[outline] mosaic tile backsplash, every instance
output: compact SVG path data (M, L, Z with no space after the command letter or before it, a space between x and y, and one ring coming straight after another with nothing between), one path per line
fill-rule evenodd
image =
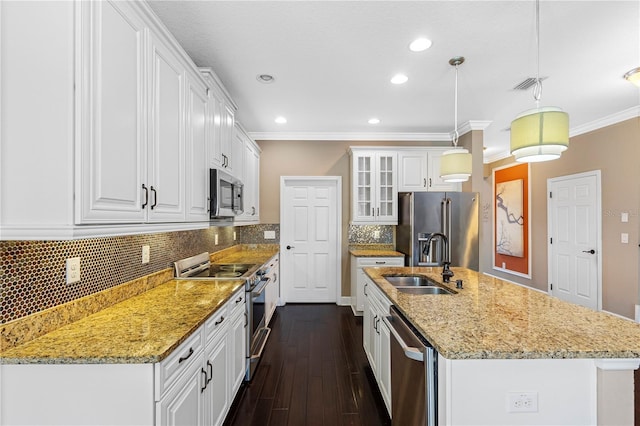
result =
M242 242L233 240L233 232L243 228L237 227L211 227L201 230L67 241L0 241L0 307L0 325L8 322L118 285L172 266L173 261L207 251L214 252ZM67 285L65 278L65 260L72 257L81 257L81 281ZM141 264L142 245L150 245L150 264ZM219 238L218 246L213 243L215 233Z
M393 244L394 240L394 226L390 225L350 225L348 232L348 240L350 244ZM379 238L375 238L376 230L379 234Z

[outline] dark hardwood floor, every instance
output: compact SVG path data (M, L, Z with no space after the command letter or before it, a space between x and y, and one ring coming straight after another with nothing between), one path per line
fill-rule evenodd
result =
M350 308L327 304L289 304L278 308L270 326L272 330L256 375L251 383L243 385L227 417L225 424L242 426L251 425L360 425L367 426L390 425L390 421L362 348L362 317L354 317Z

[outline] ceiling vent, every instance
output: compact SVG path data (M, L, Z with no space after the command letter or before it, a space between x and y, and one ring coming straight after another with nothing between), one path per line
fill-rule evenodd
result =
M536 82L536 78L533 77L529 77L527 78L521 82L515 85L512 90L527 90L534 86ZM549 77L540 77L541 82L547 79Z

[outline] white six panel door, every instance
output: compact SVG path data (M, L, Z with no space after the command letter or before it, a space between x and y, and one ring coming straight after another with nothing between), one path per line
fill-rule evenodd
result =
M552 295L567 301L598 310L598 234L597 203L598 199L596 174L578 177L550 180L549 189L552 195L549 199L550 236L552 240L550 247L550 277L552 285Z
M283 297L285 302L308 302L313 303L336 302L338 274L337 254L338 226L338 211L336 182L305 180L306 181L285 182L284 191L283 208L281 212L282 278Z

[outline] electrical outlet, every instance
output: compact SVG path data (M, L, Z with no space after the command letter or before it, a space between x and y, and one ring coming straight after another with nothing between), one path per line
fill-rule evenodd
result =
M218 234L214 234L214 244L217 245L218 245Z
M142 263L145 264L149 263L150 261L150 246L148 245L143 245L142 248Z
M629 213L627 212L622 212L621 215L621 222L625 223L628 222L629 222Z
M236 237L236 231L233 231L233 239L235 242L237 238Z
M621 243L628 244L629 240L629 234L627 233L621 233Z
M76 257L74 258L68 258L66 261L66 283L69 284L79 282L81 278L81 268L80 263L81 257Z
M264 239L274 239L276 238L275 231L264 231Z
M502 262L502 268L505 269L506 269L506 262Z
M507 412L538 412L538 396L537 392L507 392Z
M373 238L377 240L378 239L380 239L380 232L379 230L375 230L374 232L373 230Z

